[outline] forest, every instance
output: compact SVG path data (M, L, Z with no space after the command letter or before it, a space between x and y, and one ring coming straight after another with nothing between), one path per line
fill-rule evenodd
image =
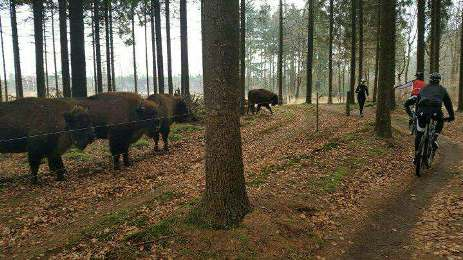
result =
M0 11L0 259L90 259L94 258L127 259L175 258L202 259L463 259L463 0L19 0L1 0Z

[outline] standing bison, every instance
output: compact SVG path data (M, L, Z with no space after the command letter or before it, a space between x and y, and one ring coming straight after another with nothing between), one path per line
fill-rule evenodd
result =
M160 128L151 136L155 142L155 147L156 151L159 150L159 138L161 134L163 139L164 145L164 151L167 152L169 148L168 147L168 139L170 131L170 127L173 122L181 123L186 121L190 119L191 115L187 105L185 101L181 97L177 95L159 94L155 94L148 97L148 100L154 102L159 108L165 116L161 119L160 124Z
M56 173L59 181L63 180L66 172L62 159L62 155L73 145L76 145L79 149L83 149L94 140L94 130L87 109L70 100L57 100L33 98L26 98L11 102L0 104L0 153L28 153L28 159L31 170L32 178L32 183L37 183L38 179L37 175L42 159L47 157L50 170Z
M120 169L120 155L124 156L123 157L124 166L130 166L129 153L129 149L130 145L136 142L145 134L152 136L159 126L159 117L162 115L157 106L153 102L145 100L137 94L121 92L110 92L93 96L79 101L79 103L89 108L89 113L91 120L95 127L96 137L100 139L108 139L111 153L113 158L113 165L115 169Z
M255 109L255 105L257 105L257 111L258 113L263 105L265 107L273 114L271 107L279 104L279 101L278 96L270 91L263 89L257 89L253 90L248 91L248 113L251 112L254 114L256 113Z

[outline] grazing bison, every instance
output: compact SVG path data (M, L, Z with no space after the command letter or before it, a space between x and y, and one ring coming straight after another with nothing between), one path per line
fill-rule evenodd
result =
M151 136L155 142L155 150L158 151L159 138L161 134L163 139L164 145L164 151L167 152L168 150L168 139L170 131L170 127L173 122L181 123L190 120L191 114L185 101L181 97L177 95L159 94L155 94L148 97L148 99L156 104L165 116L166 117L161 118L160 124L160 128Z
M130 166L129 153L129 149L130 145L136 142L145 134L152 136L158 127L160 112L156 105L153 102L145 100L137 94L120 92L111 92L97 95L78 101L83 105L89 108L90 117L95 127L96 137L100 139L108 139L111 153L113 157L113 165L115 169L120 169L119 161L122 154L123 160L125 166Z
M64 180L64 176L66 172L62 159L62 155L73 145L76 145L79 149L83 149L94 140L94 132L87 109L70 100L57 99L26 98L11 102L0 104L0 153L28 153L28 159L31 170L32 178L32 183L37 183L37 175L42 159L47 157L50 170L56 172L58 181Z
M257 105L257 111L258 113L263 105L265 107L273 114L271 107L279 104L279 101L278 96L270 91L263 89L257 89L253 90L248 91L248 114L250 110L253 114L256 113L255 109L255 105Z

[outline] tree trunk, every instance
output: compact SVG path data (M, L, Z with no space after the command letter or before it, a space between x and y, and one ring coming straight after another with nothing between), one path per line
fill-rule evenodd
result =
M459 111L463 112L463 14L462 16L461 31L460 42L461 40L460 47L460 71L459 90L459 94L458 111Z
M102 69L101 55L101 51L100 30L100 0L94 0L94 14L95 38L95 42L96 62L97 84L97 93L102 93L103 91Z
M3 32L3 27L1 17L0 18L0 37L2 53L3 74L4 78L4 92L5 100L7 103L8 99L8 89L7 74L6 70L5 53L4 43ZM2 98L1 95L1 83L0 85L0 102Z
M188 46L188 35L187 4L187 0L180 0L180 25L181 33L180 31L181 41L181 93L185 99L190 100L190 88L189 69Z
M279 42L278 63L278 91L279 103L282 104L283 102L283 2L284 1L280 0L279 7Z
M314 42L314 4L315 4L314 0L309 0L309 17L308 22L307 55L307 69L306 74L307 72L306 78L307 76L306 85L306 103L308 104L312 104L312 99L313 77L313 60L314 52L313 54Z
M67 23L67 0L59 0L59 17L60 37L61 61L62 73L63 95L65 97L71 97L70 75L69 66L69 53L68 46Z
M380 52L380 38L381 14L380 1L382 0L378 0L377 3L377 14L376 41L376 45L375 66L375 74L374 83L373 98L373 102L376 102L377 98L378 83L379 73L379 66L380 56L379 58Z
M134 89L135 93L138 93L138 83L137 68L136 49L135 27L135 3L134 5L133 3L131 15L132 13L131 25L132 43L133 63L134 83Z
M111 49L110 29L109 8L110 0L105 0L104 5L104 12L105 32L105 36L106 56L106 64L107 84L107 91L109 92L113 91L112 82L112 73L111 56L112 58Z
M334 12L334 0L330 0L330 15L329 36L329 80L328 85L329 83L328 98L328 103L332 105L333 81L333 60L332 62L333 56L333 42Z
M160 4L160 0L152 0L152 5L154 9L155 22L156 30L156 35L157 57L158 78L159 92L159 93L164 94L164 87L165 89L164 80L164 75L163 54L161 24Z
M364 29L363 22L364 24L363 11L364 13L363 6L363 0L358 0L359 2L359 52L359 64L358 79L358 83L360 83L364 76Z
M55 10L53 5L51 5L51 15L52 35L52 41L53 57L54 69L55 85L55 89L56 97L61 97L61 95L59 92L59 87L58 78L56 50L55 35Z
M440 49L441 31L441 0L431 0L431 43L430 66L430 73L439 72Z
M202 200L200 211L204 221L214 227L225 228L238 225L243 218L250 210L250 205L246 191L242 155L238 99L240 95L239 72L239 0L208 0L202 2L202 24L204 87L206 109L208 113L206 125L206 153L205 157L206 187Z
M35 50L36 60L36 74L37 96L40 97L46 97L45 80L44 66L43 45L43 13L44 11L43 0L33 0L34 29Z
M168 82L168 88L169 94L173 95L173 91L172 70L172 63L171 44L170 23L170 0L165 0L165 8L166 28L166 32L167 52L167 62Z
M391 81L394 77L395 71L395 54L396 24L396 10L397 0L382 0L381 3L382 12L381 25L381 44L380 57L379 88L377 108L376 119L376 134L380 137L384 137L388 138L392 137L390 111L391 107L390 106L392 102L390 102L391 96Z
M425 29L426 17L425 12L426 4L426 0L418 0L417 3L417 11L418 9L417 18L417 26L418 30L417 39L417 72L419 72L424 73L425 69Z
M44 65L45 79L45 83L46 97L48 98L50 97L49 88L49 80L48 65L48 61L47 57L48 55L47 48L46 29L46 20L44 16L43 29L43 34L44 52ZM45 10L44 11L45 13Z
M148 6L147 2L145 2L144 11L144 27L145 45L145 56L146 74L146 89L148 97L150 94L150 90L149 73L149 68L148 49L148 35L147 22L148 24L147 16L147 12Z
M95 45L95 26L94 11L92 14L92 47L93 61L92 59L93 65L93 85L94 93L96 94L98 93L97 84L96 60Z
M240 87L241 91L240 100L240 111L242 115L245 114L245 106L246 88L245 86L246 82L246 0L241 0L240 9ZM270 75L271 73L273 71L270 71ZM269 64L272 65L272 63Z
M12 32L12 36L14 60L15 76L16 98L23 98L23 88L22 77L21 66L20 55L18 35L17 25L16 12L16 0L10 0L10 13Z
M84 0L71 0L70 3L69 13L70 15L70 26L71 58L72 80L72 96L76 98L79 97L87 97L86 65L85 54L85 38L83 15Z
M151 38L152 50L153 70L153 92L154 94L158 93L158 85L157 68L156 49L156 41L155 24L154 5L154 1L156 0L151 0L150 21L151 19Z
M112 74L111 75L112 83L111 85L112 91L116 91L116 83L115 64L114 50L113 23L113 14L112 5L110 0L108 0L108 10L109 14L110 34L110 44L111 64L111 70Z
M357 1L359 0L351 0L351 31L352 29L351 35L352 39L351 50L351 61L350 90L350 95L348 98L350 103L355 103L354 93L355 91L356 79L355 71L356 73L356 34L357 34L356 30L357 24L356 19Z

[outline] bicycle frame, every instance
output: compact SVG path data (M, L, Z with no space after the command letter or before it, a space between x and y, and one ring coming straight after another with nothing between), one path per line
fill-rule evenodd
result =
M435 120L433 115L429 120L426 125L423 135L422 135L418 150L417 149L415 157L416 169L416 175L421 177L421 172L425 167L430 168L434 159L435 151L433 148L433 145L435 137L437 121Z

